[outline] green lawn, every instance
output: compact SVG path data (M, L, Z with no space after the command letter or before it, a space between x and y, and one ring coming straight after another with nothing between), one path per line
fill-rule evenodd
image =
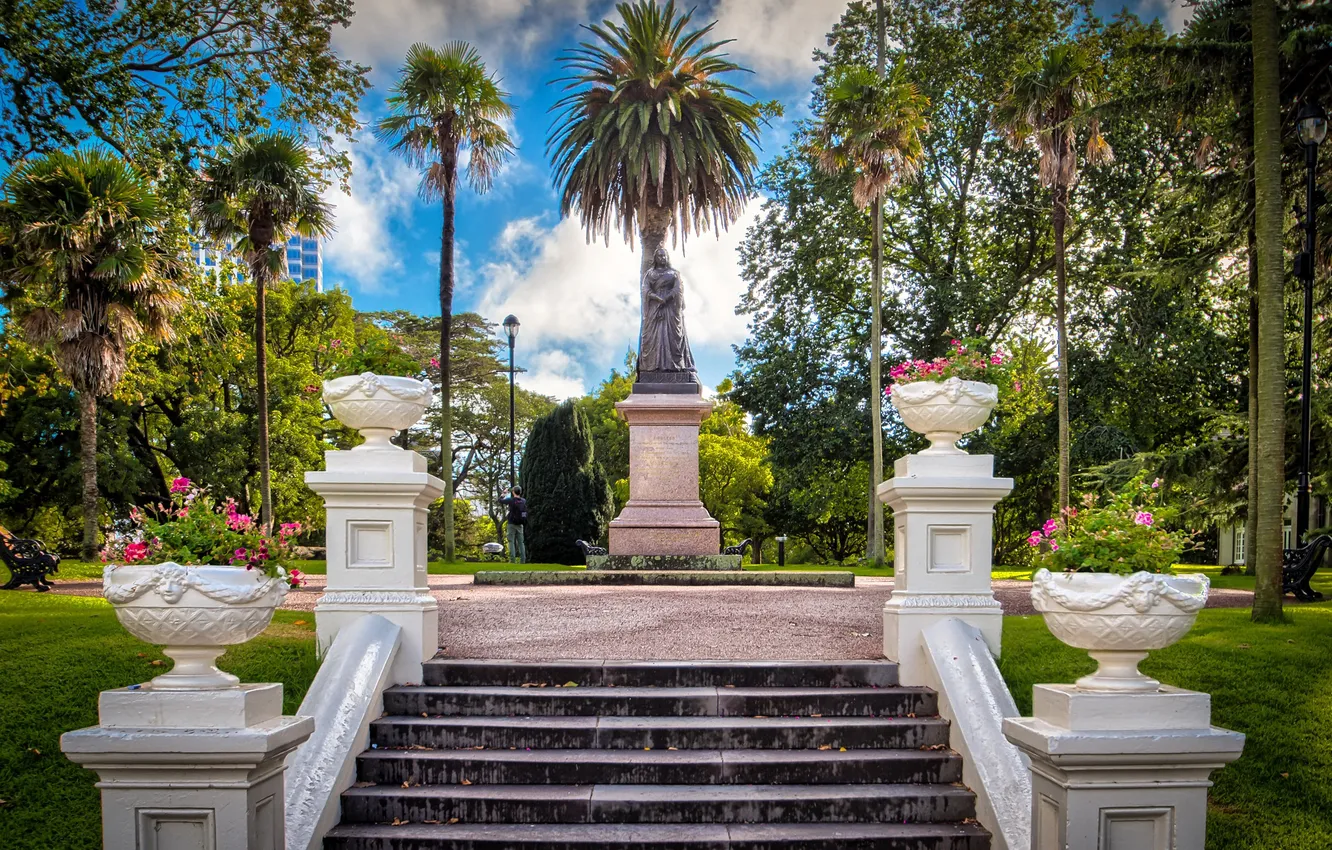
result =
M93 850L101 847L100 803L94 774L70 763L58 749L61 732L97 724L97 695L99 691L145 681L169 668L171 663L154 647L132 638L118 623L109 604L101 599L25 592L0 592L0 847L10 850ZM219 665L246 681L283 682L286 712L296 710L317 670L311 613L279 611L272 626L259 638L226 653Z

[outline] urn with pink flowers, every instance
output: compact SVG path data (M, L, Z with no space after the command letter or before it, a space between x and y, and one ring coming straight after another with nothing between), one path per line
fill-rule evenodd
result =
M929 455L963 454L956 444L963 436L983 426L999 400L998 386L986 379L997 378L1008 362L1009 356L999 348L986 354L983 340L955 341L951 341L948 355L930 360L918 359L905 361L890 369L891 384L886 392L908 428L925 436L932 444L920 454Z
M113 605L119 622L132 634L146 642L163 645L165 654L176 662L171 670L144 686L161 690L205 690L238 687L239 679L216 668L215 662L228 646L246 642L263 631L290 588L301 585L301 573L281 566L301 528L299 523L283 523L274 535L265 534L258 524L231 501L219 504L185 477L172 481L170 501L130 511L134 530L111 538L101 553L104 562L103 595Z

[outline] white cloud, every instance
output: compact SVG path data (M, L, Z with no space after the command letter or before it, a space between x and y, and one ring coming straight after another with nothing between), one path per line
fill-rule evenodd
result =
M1167 30L1171 33L1180 33L1192 19L1196 11L1196 4L1188 0L1148 0L1144 3L1143 15L1149 22L1152 15L1156 15L1160 17Z
M518 343L530 371L518 381L533 390L560 395L580 394L620 363L627 348L636 348L640 309L638 283L639 255L615 235L608 247L602 242L587 244L580 223L570 218L553 224L541 217L511 220L492 246L493 259L476 270L481 291L476 310L494 322L512 312L523 322ZM673 261L685 280L686 326L695 354L708 349L729 354L730 346L745 337L745 321L734 312L745 286L739 274L738 248L761 205L762 199L751 202L744 216L719 238L710 233L690 238L685 251L672 250Z
M351 59L372 66L377 81L389 80L396 74L408 47L418 41L437 46L460 38L476 46L491 69L503 72L506 67L525 63L543 43L590 17L593 0L379 0L357 3L349 28L335 31L334 42L339 52Z
M719 21L715 32L724 37L737 39L725 49L741 63L751 68L768 83L774 78L789 83L806 83L818 69L813 60L813 50L826 46L826 37L845 10L847 4L841 0L719 0L712 15Z
M338 276L328 275L331 284L343 283L342 277L349 278L359 291L369 293L392 291L390 280L394 273L402 271L403 264L390 233L390 221L405 222L410 220L416 201L420 173L365 133L359 143L351 148L352 172L349 194L335 188L325 198L334 208L336 230L324 245L325 261L338 268Z

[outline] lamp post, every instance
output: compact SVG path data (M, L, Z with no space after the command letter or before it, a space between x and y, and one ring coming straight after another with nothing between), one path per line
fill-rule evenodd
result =
M510 389L509 422L510 450L509 466L510 476L509 482L511 488L516 485L515 458L515 424L514 353L515 341L520 328L520 323L516 316L510 314L502 321L507 337L509 353L509 377Z
M775 537L778 545L778 567L785 567L785 545L788 538L784 535Z
M1297 134L1304 147L1307 174L1304 220L1306 241L1304 250L1296 259L1296 274L1302 280L1304 288L1302 380L1301 391L1301 422L1296 524L1293 544L1296 549L1302 547L1309 527L1311 492L1310 470L1311 456L1311 395L1313 292L1315 272L1316 217L1318 194L1315 181L1318 147L1327 135L1328 114L1315 101L1305 101L1297 117Z

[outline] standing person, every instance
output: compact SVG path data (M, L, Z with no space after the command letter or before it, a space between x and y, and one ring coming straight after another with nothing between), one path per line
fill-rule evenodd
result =
M510 489L509 497L501 499L500 503L507 506L508 510L506 522L510 561L514 563L526 563L525 541L524 532L528 514L527 504L522 495L522 487L515 486Z

